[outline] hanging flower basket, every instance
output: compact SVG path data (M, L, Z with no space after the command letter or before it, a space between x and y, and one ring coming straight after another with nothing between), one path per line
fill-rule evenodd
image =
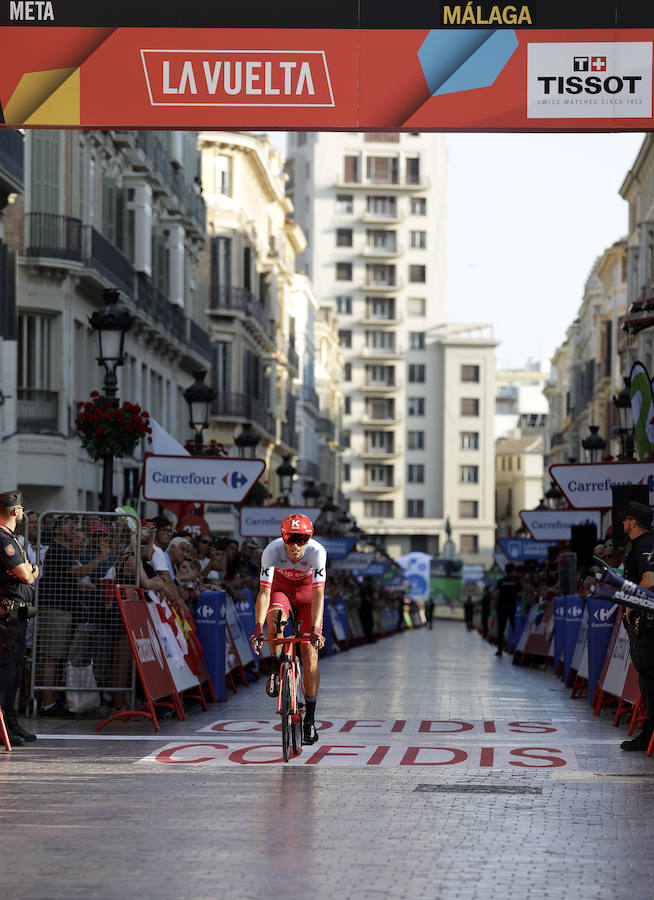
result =
M113 400L100 396L96 390L90 394L90 400L78 403L78 414L75 420L82 446L95 461L107 456L122 457L131 455L141 440L152 433L149 414L138 405L125 401L118 406Z
M199 449L194 440L190 439L184 443L185 449L192 455L200 455L216 457L226 457L229 455L227 450L223 444L213 439L208 443L203 445Z

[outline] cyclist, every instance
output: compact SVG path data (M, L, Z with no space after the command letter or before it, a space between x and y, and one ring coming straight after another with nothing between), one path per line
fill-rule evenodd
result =
M317 541L312 539L313 525L307 516L292 513L281 523L281 537L270 542L264 550L261 557L260 586L255 609L255 631L250 640L255 652L259 653L263 639L263 622L267 622L267 635L281 638L292 606L298 622L302 622L302 636L310 641L299 645L303 667L306 708L303 732L303 743L312 744L319 739L314 725L316 702L320 680L318 661L318 651L325 643L322 630L326 573L326 549ZM278 694L282 644L272 644L273 671L265 688L270 697ZM276 628L279 610L283 612L281 629Z

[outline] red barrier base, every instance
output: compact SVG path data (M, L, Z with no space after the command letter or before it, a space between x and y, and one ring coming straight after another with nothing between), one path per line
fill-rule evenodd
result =
M13 749L12 748L9 737L6 727L1 708L0 711L0 735L4 744L6 751L9 752Z

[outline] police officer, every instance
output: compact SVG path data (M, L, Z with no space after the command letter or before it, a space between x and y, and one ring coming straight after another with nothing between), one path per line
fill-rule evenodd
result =
M507 621L510 621L512 629L515 630L515 612L516 600L522 588L521 578L517 574L513 563L508 563L505 568L505 575L496 583L497 599L497 650L495 655L501 657L503 652L504 637Z
M625 615L625 625L630 641L631 658L639 676L639 686L646 714L642 733L632 740L622 742L620 746L622 750L633 751L647 749L654 730L654 613L627 609ZM651 530L653 511L649 506L632 500L620 514L625 534L631 543L631 547L625 561L625 578L650 590L654 589L654 563L650 559L650 555L654 549L654 534Z
M33 602L34 586L39 573L36 564L28 562L15 533L17 525L23 521L22 494L18 491L0 492L0 704L10 740L14 747L36 740L36 736L22 728L19 724L15 707L16 697L21 681L27 619Z

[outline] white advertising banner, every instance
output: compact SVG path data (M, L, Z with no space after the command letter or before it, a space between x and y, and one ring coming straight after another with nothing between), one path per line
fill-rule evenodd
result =
M188 651L187 643L167 603L155 591L147 591L148 596L151 602L147 603L147 608L154 626L157 632L176 690L180 693L199 684L198 676L190 670L185 655Z
M601 533L601 514L599 510L521 510L520 515L525 526L535 540L544 541L565 541L571 539L571 529L573 525L583 525L592 524L596 526L598 537Z
M343 559L331 561L329 565L330 569L341 571L348 571L359 574L364 573L369 567L374 559L374 553L367 553L353 552Z
M629 637L622 622L612 648L610 660L602 685L602 689L613 696L620 697L623 691L631 659Z
M146 499L156 501L183 501L213 503L238 503L243 500L264 471L265 461L258 459L246 459L222 457L147 455L144 461L143 476L143 495Z
M244 537L280 537L281 522L291 513L307 516L314 525L321 513L321 507L271 506L266 507L252 506L246 506L240 508L240 535Z
M651 506L654 502L654 462L623 462L603 463L554 464L550 468L550 473L571 505L578 509L607 509L612 507L612 487L616 485L635 484L647 484L649 489L649 502Z

